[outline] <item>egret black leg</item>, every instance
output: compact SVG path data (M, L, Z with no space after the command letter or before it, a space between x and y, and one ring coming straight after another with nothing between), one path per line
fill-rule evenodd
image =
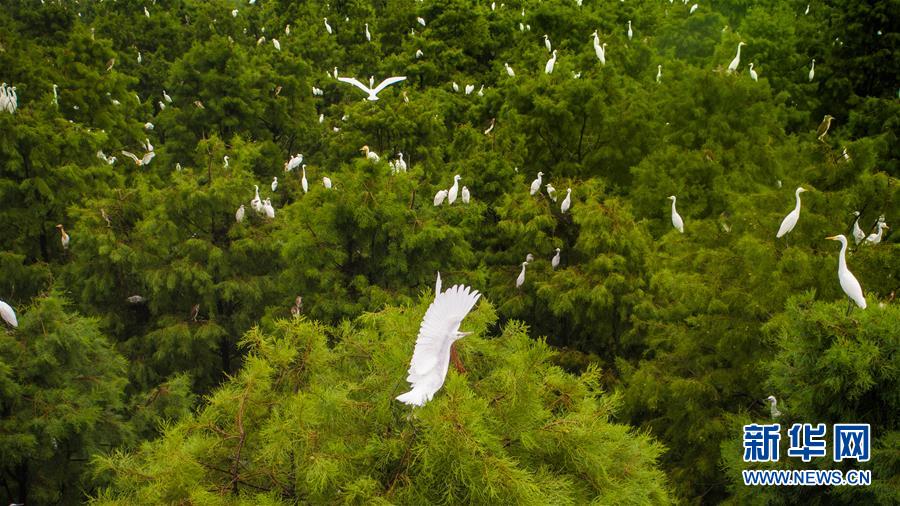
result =
M848 305L847 310L845 314L845 316L849 316L850 312L851 312L853 303L852 299L848 299Z

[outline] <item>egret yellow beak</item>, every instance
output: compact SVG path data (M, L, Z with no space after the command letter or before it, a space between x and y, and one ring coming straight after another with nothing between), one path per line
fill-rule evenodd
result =
M832 240L837 240L837 237L835 236L828 236L830 237L826 237L825 239Z

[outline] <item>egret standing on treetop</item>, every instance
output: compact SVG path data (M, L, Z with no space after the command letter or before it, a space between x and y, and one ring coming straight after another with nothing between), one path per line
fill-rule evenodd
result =
M525 275L526 265L529 263L526 261L521 264L522 268L520 273L516 280L516 288L520 288L524 283L525 279Z
M556 192L555 188L550 184L549 183L545 185L545 186L548 196L555 202L557 201Z
M243 204L238 208L238 209L235 214L235 218L237 223L241 223L243 221L245 214L245 208Z
M561 248L557 248L555 249L556 253L552 259L551 262L551 268L555 270L558 266L560 262L560 254Z
M629 41L631 41L633 36L632 24L631 20L628 20L627 25L628 29L627 30L627 34Z
M463 204L467 204L470 202L470 198L471 198L470 192L466 186L463 186L461 190L461 199Z
M504 63L505 70L509 77L515 77L515 73L513 69L510 67L508 63Z
M541 185L543 173L542 172L538 172L537 177L531 184L530 189L530 194L533 195L539 191Z
M740 63L740 58L741 46L746 45L744 42L739 42L736 55L729 65L728 68L728 72L735 72L738 67Z
M569 209L571 205L571 188L567 188L567 194L561 205L561 213L566 213Z
M812 82L814 78L815 74L815 59L812 59L810 68L808 76L809 81Z
M859 221L861 213L858 211L853 211L856 218L853 224L853 230L852 234L854 238L856 244L867 238L865 232L861 229L859 225Z
M381 158L373 151L371 151L367 145L365 145L359 150L364 152L364 156L371 161L378 162Z
M421 406L428 402L444 383L449 367L453 342L471 333L459 331L460 323L472 309L480 296L478 292L461 285L456 285L437 295L425 314L420 327L407 378L412 390L395 398L400 401L409 405Z
M272 192L275 192L277 188L278 184L277 176L272 178L274 179L273 180L271 184L271 188Z
M544 44L548 51L549 54L552 50L552 48L551 43L547 34L543 35L544 40Z
M460 175L454 175L454 182L452 186L448 192L448 204L452 205L455 201L458 195L459 187L458 183L461 178Z
M676 210L676 202L677 198L674 195L667 198L672 201L671 216L671 220L674 228L678 230L680 233L684 233L684 223L682 218Z
M545 66L545 73L550 75L553 71L557 57L557 50L553 50L552 55L552 56L547 62Z
M773 419L781 416L781 412L777 408L777 399L771 395L767 397L766 401L768 401L770 405L770 414Z
M877 229L877 232L869 235L866 239L865 243L873 245L879 244L881 242L884 229L889 229L888 225L882 221L880 219L876 225Z
M847 267L846 260L847 239L843 234L825 238L827 239L840 241L841 245L839 256L838 274L841 287L850 300L855 303L862 309L866 309L867 304L862 291L861 285ZM847 315L852 308L852 303L848 305Z
M439 190L436 194L433 200L433 205L436 206L440 206L446 198L448 194L448 190Z
M67 249L70 241L70 236L66 233L62 224L59 224L55 226L60 232L60 238L63 249Z
M251 206L257 213L262 214L264 210L262 204L259 194L258 189L258 185L254 185L255 189L255 197L250 201Z
M367 99L371 101L377 101L378 99L377 94L388 86L406 80L406 76L399 76L395 77L391 77L382 81L376 88L367 87L355 78L339 77L338 80L355 86L368 94ZM372 78L370 78L370 85L374 83Z
M301 181L301 186L303 190L304 193L308 193L308 183L305 170L306 164L303 164L301 168L302 172Z
M325 28L328 33L328 34L332 34L333 32L331 25L328 22L327 17L323 18Z
M800 193L807 191L803 187L798 187L795 192L796 198L796 204L794 209L783 219L778 232L775 238L780 238L793 230L798 221L800 213L801 206Z
M749 71L751 79L755 81L756 82L758 82L758 75L757 73L754 69L754 63L751 62L749 65Z

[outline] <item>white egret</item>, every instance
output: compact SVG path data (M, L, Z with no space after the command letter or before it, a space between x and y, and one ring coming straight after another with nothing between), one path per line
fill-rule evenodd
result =
M520 288L524 283L525 281L525 277L526 265L529 263L526 261L521 264L522 268L520 273L516 280L516 288Z
M365 157L369 160L373 162L378 162L380 159L379 155L375 152L370 150L368 146L365 145L359 150L363 152Z
M162 95L164 99L167 103L172 103L172 99L167 93L165 89L162 90Z
M544 40L544 44L548 51L548 53L552 52L552 47L551 43L547 34L543 35Z
M237 223L241 223L243 220L245 216L245 206L242 204L237 210L235 214L235 218Z
M145 130L149 130L148 131L155 129L155 125L154 124L150 122L146 122L144 125Z
M415 58L417 59L421 58L424 54L421 50L422 49L417 49L415 54Z
M545 66L545 72L546 74L550 74L553 72L557 57L557 50L553 50L552 55L552 56L547 62Z
M469 189L465 186L463 186L461 190L461 199L463 204L468 204L470 201L471 195Z
M812 59L810 69L808 74L808 78L810 82L812 82L814 78L815 74L815 59Z
M290 26L292 25L288 24L285 27L284 31L285 35L290 35L290 30L291 32Z
M419 24L423 27L425 27L426 26L426 22L424 18L420 17L417 17L416 19Z
M496 118L492 118L490 124L487 129L484 130L484 134L487 135L494 129L495 123Z
M396 161L396 165L398 169L404 172L408 171L407 170L407 164L403 157L403 153L398 151L397 156L398 154L398 160Z
M506 72L509 77L515 77L515 73L513 69L509 65L509 64L505 62L504 65Z
M758 75L756 71L754 69L754 63L751 62L749 65L749 71L751 79L755 81L756 83L758 80Z
M138 51L137 57L137 61L140 65L142 62L142 55L140 51Z
M529 263L530 263L534 261L534 257L532 253L527 253L525 261Z
M60 239L63 249L67 249L70 241L70 236L66 232L62 224L58 224L56 227L60 233Z
M555 249L556 253L552 259L551 260L551 266L554 270L559 266L560 260L560 255L561 249L557 248Z
M632 24L631 20L628 20L627 24L628 28L627 30L627 34L629 41L631 41L633 36Z
M52 89L54 98L53 99L53 103L54 105L58 105L58 86L57 84L53 84Z
M377 94L388 86L406 80L406 76L399 76L395 77L391 77L382 81L376 88L367 87L355 78L339 77L338 80L355 86L368 94L367 99L371 101L375 101L378 100ZM374 79L370 78L370 85L373 84Z
M17 318L15 312L11 306L4 301L0 300L0 316L6 323L15 328L19 327L18 326Z
M684 233L684 223L682 218L676 209L676 196L673 195L667 198L672 201L671 216L671 220L674 228L678 230L680 233Z
M454 176L454 183L448 191L448 204L452 205L455 201L458 195L459 187L458 183L461 178L458 174Z
M455 285L446 291L438 294L426 312L421 324L407 377L411 390L395 398L408 405L421 406L428 402L443 385L449 368L452 347L454 342L471 333L458 331L460 324L479 299L480 293L462 285Z
M323 18L325 28L329 35L333 33L333 30L327 19L327 17Z
M275 192L277 188L278 184L277 176L274 176L271 184L271 188L272 192Z
M563 214L567 212L571 206L571 188L567 188L567 194L560 207L561 211Z
M149 164L151 160L155 157L155 152L151 151L147 152L143 157L139 159L136 155L128 151L122 150L121 153L125 156L133 160L137 166L144 166Z
M448 194L448 190L439 190L435 195L434 199L433 200L433 205L436 206L440 206L446 198Z
M304 164L301 168L302 172L301 181L301 186L303 190L304 193L308 193L308 183L305 170L306 164Z
M145 302L146 299L142 296L138 294L134 295L133 295L126 298L126 301L131 304L139 304Z
M321 125L324 121L324 113L320 113L318 120Z
M465 95L469 95L474 91L475 87L473 84L470 84L465 86Z
M369 30L368 23L365 23L365 36L368 42L369 41L370 43L371 39L371 34Z
M149 11L145 5L143 8L145 16L148 18L150 18L150 14Z
M816 133L818 141L822 141L827 134L830 128L831 123L834 118L830 115L825 115L825 116L817 129Z
M442 281L441 276L439 271L437 271L437 275L436 277L434 293L436 298L441 292L442 285Z
M860 211L853 211L856 218L853 224L853 229L852 233L855 243L858 244L866 238L865 232L859 227Z
M323 179L323 186L327 189L331 189L332 187L332 182L330 178L326 176L323 176L322 181Z
M229 156L225 155L223 158L223 168L227 169L229 166L229 160L230 160Z
M834 236L826 237L826 239L839 241L841 244L841 249L839 255L839 259L838 274L841 287L850 300L855 303L862 309L866 309L867 305L860 283L850 271L847 267L846 260L847 240L845 236L841 234ZM852 303L848 308L847 313L852 307Z
M543 172L538 172L537 177L531 184L530 189L530 195L533 195L539 191L541 186L542 180Z
M795 208L783 219L778 232L775 238L780 238L793 230L798 221L800 214L801 204L800 193L807 191L803 187L798 187L795 192L796 200Z
M768 401L770 405L770 414L772 418L776 418L780 417L782 413L777 409L777 399L771 395L767 397L766 401Z
M299 167L303 160L303 155L298 153L291 157L288 162L285 163L285 172L289 172L298 167Z
M888 225L882 221L877 222L877 232L873 233L866 237L865 244L875 245L880 243L882 239L884 229L889 229Z
M810 4L808 4L805 10L804 15L808 15L808 14L810 10Z
M277 39L273 38L272 40L271 38L274 47L279 51L281 50L281 46L279 41Z
M741 41L738 45L736 55L729 65L728 68L728 72L735 72L738 67L740 63L740 57L741 47L746 44Z
M260 198L258 190L258 185L254 185L255 189L255 197L250 201L251 206L258 214L262 214L264 211L261 199Z
M274 208L271 203L270 199L266 198L263 202L263 208L266 215L269 219L273 219L275 216L275 212Z
M658 71L656 77L656 82L659 83L661 82L662 72L661 73L662 64L658 65Z
M548 196L555 202L557 201L556 190L550 183L549 183L545 185L545 186Z
M693 4L689 11L689 14L692 14L698 9L699 5L695 3L696 4Z
M454 81L455 82L452 82L451 86L454 92L459 92L459 88L458 84Z

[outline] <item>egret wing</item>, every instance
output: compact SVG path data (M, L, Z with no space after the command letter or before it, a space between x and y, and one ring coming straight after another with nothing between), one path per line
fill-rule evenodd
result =
M365 93L369 94L373 91L355 78L339 77L338 80L355 86L364 91Z
M0 301L0 317L5 321L12 327L17 327L18 325L16 315L12 307L4 301Z
M438 365L442 350L448 346L466 315L471 311L480 296L479 293L461 285L455 285L449 289L437 295L434 301L428 308L421 324L409 370L410 378L421 376L428 373Z
M141 161L141 165L145 165L149 164L151 160L155 157L155 152L153 151L149 151L151 152L146 153Z
M132 159L136 164L140 164L141 160L137 158L137 156L132 153L128 151L122 150L121 152L123 155L128 157Z
M407 78L405 75L400 77L391 77L381 82L377 87L372 90L372 93L377 94L386 87L399 82L406 80Z

